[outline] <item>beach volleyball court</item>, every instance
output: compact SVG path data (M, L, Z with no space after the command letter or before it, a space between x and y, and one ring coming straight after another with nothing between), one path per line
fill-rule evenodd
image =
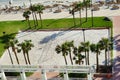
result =
M72 41L72 40L74 41L74 45L77 47L80 43L84 41L83 38L83 31L81 30L68 30L66 31L35 31L23 32L19 32L16 37L19 41L20 42L24 41L25 40L32 40L32 42L34 45L34 46L30 52L29 53L30 59L32 64L34 65L38 64L39 65L65 65L65 62L63 57L62 54L58 54L55 52L55 48L56 46L61 44L65 42L66 41ZM85 30L85 39L86 41L90 41L90 43L97 43L100 39L104 37L108 38L108 29L101 29L99 30ZM1 64L7 64L5 65L11 64L8 54L7 49L1 58L0 63ZM95 65L96 64L96 60L95 55L94 53L90 53L90 63L91 65ZM17 54L21 65L24 65L25 63L24 58L22 53L19 53ZM99 56L100 64L104 64L104 53L102 52ZM14 63L17 64L17 63L15 59L14 53L11 50L12 58L14 58ZM71 65L70 60L68 55L67 57L68 65ZM84 54L83 52L82 54ZM73 55L72 56L73 58Z

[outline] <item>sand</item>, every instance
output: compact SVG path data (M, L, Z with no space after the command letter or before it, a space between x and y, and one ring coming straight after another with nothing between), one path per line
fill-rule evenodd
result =
M61 44L66 41L70 41L74 40L75 47L76 46L77 46L81 43L79 42L83 42L83 34L82 30L74 30L70 31L44 31L28 32L21 32L18 34L17 34L16 38L21 42L25 40L32 40L32 44L33 43L35 47L33 47L29 54L30 55L31 63L34 65L65 65L65 62L63 57L62 54L58 54L55 52L55 48L56 46ZM106 37L107 39L108 35L108 30L106 29L102 29L104 30L87 30L85 31L85 35L86 41L90 41L92 43L97 43L102 37ZM1 64L2 64L6 65L11 64L8 54L7 50L6 50L1 58L0 63ZM91 65L95 65L96 63L95 53L90 53L90 63ZM20 64L23 65L25 64L24 57L23 59L23 54L21 53L19 53L17 54L20 61ZM104 52L100 52L102 53L99 56L99 60L100 60L99 64L104 64ZM14 54L11 50L12 58L14 58L14 64L17 64L15 58ZM67 56L68 64L69 65L71 65L70 61L69 56ZM74 60L74 64L75 66L75 62ZM85 54L83 53L82 53L83 55ZM86 63L82 64L85 65L85 64ZM73 54L72 56L74 56Z
M44 10L42 15L42 19L53 19L68 18L72 18L72 15L68 13L70 12L66 9L62 9L62 12L58 13L54 13L54 12L56 9L55 7L51 13L49 10ZM100 10L96 11L93 11L93 16L96 16L94 17L99 16L112 17L113 16L120 15L120 9L114 10L110 10L111 7L107 9L106 10L104 6L100 7ZM16 13L17 12L12 12L7 14L5 13L1 13L0 16L0 21L4 21L17 20L25 20L25 18L21 15L24 13L20 12ZM91 9L88 9L88 17L91 17ZM82 17L85 17L85 10L83 10L82 13ZM79 17L79 13L78 12L74 13L76 14L75 17ZM33 19L31 14L30 16L30 20ZM37 16L39 17L38 14Z

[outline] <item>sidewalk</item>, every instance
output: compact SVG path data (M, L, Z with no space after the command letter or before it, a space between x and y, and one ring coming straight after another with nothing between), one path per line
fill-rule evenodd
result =
M113 68L113 80L120 80L120 16L116 16L114 17L113 18L113 32L114 46L114 55L113 53L114 57Z

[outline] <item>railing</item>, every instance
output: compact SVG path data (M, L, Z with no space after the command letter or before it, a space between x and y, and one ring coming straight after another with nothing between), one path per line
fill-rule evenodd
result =
M87 78L69 78L69 80L87 80ZM62 78L53 78L51 79L47 79L50 80L65 80Z
M7 79L10 80L21 80L21 78L20 77L12 76L14 77L8 76ZM69 78L69 80L87 80L87 78ZM60 77L59 78L55 78L47 79L48 80L64 80L64 78ZM37 78L27 78L27 80L41 80L43 79Z
M59 71L57 72L63 72L68 71L69 73L73 72L71 73L94 73L95 71L93 67L91 66L62 66L56 65L58 66L54 65L56 66L48 65L43 65L45 66L41 65L0 65L0 70L4 70L4 72L23 72L21 71L29 72L34 72L38 70L40 71L44 70L48 72L50 72L57 71L55 72Z
M70 79L68 75L68 73L90 73L88 76L88 80L92 80L92 73L96 72L95 71L94 67L92 66L62 66L56 65L58 66L54 65L56 66L49 65L51 66L47 65L42 66L44 65L0 65L0 70L1 74L0 72L2 80L7 80L6 75L5 77L5 72L20 72L21 78L21 80L27 80L26 77L25 72L33 72L37 71L41 72L42 76L41 78L43 79L36 79L39 80L48 80L46 74L46 72L57 72L64 73L64 79L62 79L63 80L84 80L82 79L78 79L74 78ZM58 78L54 79L55 80L58 79L56 80L61 80L61 79L61 78ZM49 79L52 80L54 80L53 79ZM30 80L32 79L27 79ZM34 80L33 78L32 80Z

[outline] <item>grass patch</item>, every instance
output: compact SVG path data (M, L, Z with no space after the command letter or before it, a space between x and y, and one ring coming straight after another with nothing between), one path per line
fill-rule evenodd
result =
M28 77L34 73L32 72L27 72L25 73L27 77Z
M93 18L94 22L93 27L92 24L91 17L90 19L89 17L87 22L85 22L85 18L82 18L82 25L78 24L81 22L79 22L79 18L77 18L75 19L76 23L76 26L74 26L73 19L71 18L53 19L47 19L43 20L43 26L42 28L39 26L36 27L36 29L57 29L64 28L68 29L73 28L96 28L100 27L98 28L112 27L112 22L110 21L106 21L105 22L104 17L95 17ZM16 33L18 33L19 30L26 30L30 27L27 26L27 22L23 20L21 21L1 21L0 24L0 55L1 57L4 51L4 44L6 43L2 42L3 38L2 39L3 35L3 31L4 32L8 35L10 35L14 33L14 37ZM30 21L31 25L31 30L34 30L35 29L33 20ZM40 26L40 23L39 24Z
M66 28L91 28L106 27L111 27L112 26L112 22L110 21L106 21L105 22L104 17L94 17L94 22L93 20L94 23L92 27L92 23L91 18L90 19L89 17L87 22L85 22L85 18L82 18L82 25L80 26L79 18L77 18L75 19L76 25L77 26L74 26L73 19L70 18L66 19L52 19L44 20L43 23L44 24L43 27L44 25L43 29L51 29Z
M69 78L87 78L87 73L68 73ZM64 73L60 73L59 75L60 77L64 77Z
M5 72L5 75L8 76L20 76L20 73L18 72Z
M5 72L5 75L8 76L20 76L20 72ZM25 75L28 77L34 73L32 72L25 72Z
M69 73L69 75L68 73L69 77L74 78L87 78L87 73Z

